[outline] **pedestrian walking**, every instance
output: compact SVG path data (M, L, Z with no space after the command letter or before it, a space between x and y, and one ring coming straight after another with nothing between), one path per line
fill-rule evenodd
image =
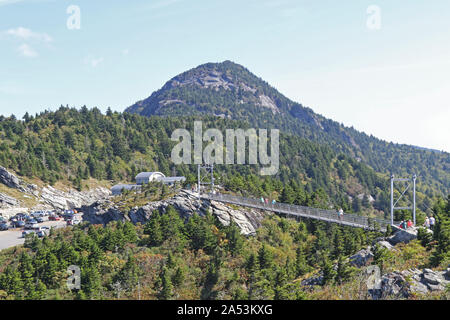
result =
M412 228L413 226L413 224L411 220L408 220L407 223L407 228Z
M338 212L338 216L339 220L341 220L342 221L344 213L342 208L340 208Z
M436 222L434 216L431 215L430 218L430 229L433 230L434 230L435 222Z
M428 216L427 216L424 223L424 227L428 229L430 229L430 220Z

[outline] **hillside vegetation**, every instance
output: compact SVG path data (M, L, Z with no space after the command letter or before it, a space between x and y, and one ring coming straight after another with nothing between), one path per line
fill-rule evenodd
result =
M362 275L362 270L349 265L348 256L372 243L381 234L312 220L298 221L268 215L255 235L247 238L241 235L238 227L233 222L228 226L224 226L211 214L201 217L196 214L185 222L171 206L163 215L155 210L147 224L135 226L128 222L112 222L105 227L85 224L52 231L50 236L42 239L28 237L24 246L0 251L0 299L281 299L368 299L366 280ZM379 266L383 273L412 268L437 267L445 269L450 261L450 198L436 202L434 207L438 223L433 237L398 245L396 251L378 250L372 263ZM79 266L81 273L81 290L69 290L66 284L67 275L66 270L71 265ZM322 285L310 289L301 282L320 272L324 275ZM440 292L427 296L414 296L414 298L437 298L448 299L448 292Z
M0 165L13 170L30 181L39 180L45 183L54 184L58 182L68 183L81 190L92 184L92 180L107 181L110 185L121 182L133 182L136 174L141 171L160 171L168 175L176 174L187 176L187 184L196 183L196 165L175 166L170 159L171 150L176 143L169 139L176 128L186 128L193 132L194 117L149 118L129 113L107 112L106 116L96 109L62 107L54 112L44 112L34 117L26 114L23 121L13 118L0 118ZM280 137L280 169L278 175L267 177L259 177L257 165L220 165L216 167L217 182L232 191L256 197L266 196L283 202L327 208L342 207L348 212L362 212L381 215L389 213L388 176L376 172L367 165L344 154L337 154L328 146L318 144L296 136L282 133ZM249 123L206 116L202 118L205 128L218 128L224 132L228 128L249 128ZM439 192L418 181L418 206L424 211L431 211L431 195ZM370 202L370 195L376 200Z
M436 193L445 197L450 191L450 157L449 153L427 150L411 146L389 143L342 125L315 113L310 109L287 98L262 79L256 76L244 67L230 61L219 63L208 63L185 72L168 81L161 89L155 92L148 98L138 102L125 111L146 116L157 115L167 116L194 115L215 115L248 122L254 128L275 128L330 147L337 153L343 153L370 166L376 171L387 175L391 173L408 177L415 173L424 184L425 191L429 197Z

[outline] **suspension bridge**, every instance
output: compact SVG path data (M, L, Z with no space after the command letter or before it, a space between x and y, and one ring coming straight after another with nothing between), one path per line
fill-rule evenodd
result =
M368 230L386 232L387 226L391 225L391 221L378 218L371 218L354 214L347 213L341 216L339 216L337 211L314 208L282 203L265 203L265 201L249 198L217 193L209 193L205 194L200 194L200 198L228 204L230 204L257 209L273 212L280 215L297 218L308 218L352 227L361 228ZM395 229L398 223L394 222L393 226Z

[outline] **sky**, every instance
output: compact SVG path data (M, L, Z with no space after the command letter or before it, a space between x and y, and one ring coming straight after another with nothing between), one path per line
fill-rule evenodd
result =
M0 114L22 117L25 112L33 114L46 110L56 110L60 105L97 107L104 111L109 107L119 112L162 87L166 81L180 73L204 63L230 60L243 65L291 99L311 108L317 113L385 140L441 150L450 151L450 1L446 0L386 0L296 0L248 0L244 1L188 0L0 0Z

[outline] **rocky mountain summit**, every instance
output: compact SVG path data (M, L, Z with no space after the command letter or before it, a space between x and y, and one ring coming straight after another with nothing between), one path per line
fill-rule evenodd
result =
M212 101L205 95L211 95L224 98L221 104L232 105L236 107L244 105L249 105L268 110L273 114L280 113L281 110L276 100L276 96L270 93L267 89L268 85L260 79L252 74L244 67L230 61L226 61L220 64L208 63L185 72L171 79L159 90L155 92L148 98L140 101L126 110L128 112L146 115L158 114L163 115L173 106L177 108L184 106L191 107L202 113L202 104L208 104ZM194 93L195 98L189 97L182 94L187 91L190 91Z

